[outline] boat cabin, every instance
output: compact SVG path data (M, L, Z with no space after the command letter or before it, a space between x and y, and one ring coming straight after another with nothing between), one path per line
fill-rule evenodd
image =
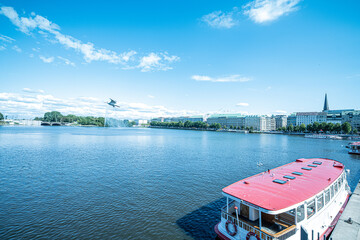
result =
M216 226L215 230L221 239L251 239L258 240L262 239L269 240L299 239L299 230L301 225L307 226L311 220L317 221L322 212L327 211L335 198L340 198L340 192L346 192L347 186L346 173L342 164L336 161L328 159L299 159L294 162L275 169L266 171L235 183L223 189L223 194L226 198L226 205L221 210L221 222ZM324 229L320 234L324 235L327 229ZM329 222L328 227L332 226Z
M360 155L360 142L352 142L354 143L350 143L349 146L349 154L355 154Z

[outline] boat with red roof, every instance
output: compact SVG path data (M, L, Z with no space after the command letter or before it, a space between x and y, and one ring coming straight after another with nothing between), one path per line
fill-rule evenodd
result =
M347 153L352 154L360 155L360 142L352 142L354 143L350 143L349 146L349 152Z
M347 203L351 193L347 182L345 169L343 164L334 160L322 158L313 158L309 159L300 159L272 170L269 170L239 181L223 189L223 194L226 198L226 205L221 210L221 220L215 227L215 231L220 239L273 240L299 240L301 228L311 235L313 233L321 239L331 233Z

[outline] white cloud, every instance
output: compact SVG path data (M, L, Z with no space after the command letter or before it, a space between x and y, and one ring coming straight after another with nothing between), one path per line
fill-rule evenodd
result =
M10 43L16 40L12 38L4 35L0 34L0 40L5 42Z
M44 90L39 89L37 90L32 89L28 88L23 88L22 90L23 92L32 93L44 93Z
M6 49L6 47L4 46L0 46L0 51L2 51Z
M47 58L43 56L39 56L40 59L45 63L52 63L54 61L54 57L51 57Z
M132 50L118 54L114 51L109 50L102 48L95 48L94 44L90 42L84 43L74 37L61 33L58 25L39 15L33 13L28 17L19 17L18 13L11 7L0 7L0 14L1 14L9 18L12 23L23 33L30 34L38 32L39 33L48 40L53 43L58 43L69 49L73 49L77 52L82 54L84 59L88 63L95 61L103 61L114 64L120 64L124 65L123 69L129 69L140 68L142 72L151 71L165 71L173 68L169 65L180 58L176 56L170 56L166 53L151 53L148 55L136 57L137 53L136 51Z
M147 94L148 98L154 99L156 97L152 95L148 95Z
M238 75L232 75L220 77L215 78L203 75L194 75L191 77L193 80L200 81L221 82L246 82L252 80L250 77L246 77L241 75L236 74Z
M21 51L23 50L16 45L15 45L11 48L14 50L19 53L23 52Z
M74 62L72 62L68 59L64 58L60 56L58 56L58 59L62 60L64 63L64 64L69 65L75 67L76 66Z
M263 23L273 21L284 15L286 15L291 12L298 10L296 6L301 0L254 0L244 6L244 14L249 16L250 19L257 23Z
M220 11L215 11L202 17L202 21L206 23L210 26L216 28L226 28L228 29L236 25L236 21L233 18L234 11L236 10L236 8L233 9L235 10L227 13Z
M58 98L48 94L40 93L28 94L31 92L25 90L26 94L23 94L0 92L0 110L4 115L13 116L20 118L25 118L30 119L36 116L43 116L44 112L54 111L58 111L65 115L70 114L85 116L103 116L112 117L120 119L148 119L161 116L165 117L182 116L200 114L200 112L184 110L175 110L169 109L164 106L157 105L153 106L142 103L136 103L118 101L117 103L121 108L113 108L108 106L105 101L97 98L92 97Z
M245 107L249 106L249 103L237 103L236 106L243 107Z
M172 69L168 64L179 60L179 57L175 56L170 56L165 52L166 53L161 53L159 54L155 53L151 53L148 55L141 58L139 63L138 68L140 68L142 72L154 71L155 70L160 70L164 71Z
M288 112L284 110L276 110L275 113L280 114L285 114Z

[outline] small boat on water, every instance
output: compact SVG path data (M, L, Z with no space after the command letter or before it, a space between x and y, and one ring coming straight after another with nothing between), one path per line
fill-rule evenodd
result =
M349 152L347 153L352 154L360 155L360 142L354 142L352 144L351 142L348 146L349 150Z
M341 140L344 139L340 136L335 135L321 134L307 134L303 136L306 138L322 139L330 139L337 140Z
M226 204L221 210L221 220L215 227L215 231L220 239L229 240L241 239L252 240L299 240L301 229L305 230L308 234L320 235L320 239L330 234L334 228L349 199L351 193L347 182L345 169L343 164L335 160L320 158L298 159L293 162L239 181L223 189L223 194L226 198Z

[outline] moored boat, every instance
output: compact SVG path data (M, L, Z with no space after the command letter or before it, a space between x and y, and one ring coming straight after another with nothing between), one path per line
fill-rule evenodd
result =
M319 234L322 240L324 235L328 236L334 228L350 196L350 190L347 182L345 169L343 164L335 160L319 158L311 159L298 159L294 162L282 166L239 181L223 189L223 194L226 198L226 205L221 210L221 220L215 227L215 231L220 239L273 240L296 240L300 239L301 228L310 234L314 231L315 237Z
M354 143L350 143L349 146L349 152L347 153L352 154L360 155L360 142L352 142Z

